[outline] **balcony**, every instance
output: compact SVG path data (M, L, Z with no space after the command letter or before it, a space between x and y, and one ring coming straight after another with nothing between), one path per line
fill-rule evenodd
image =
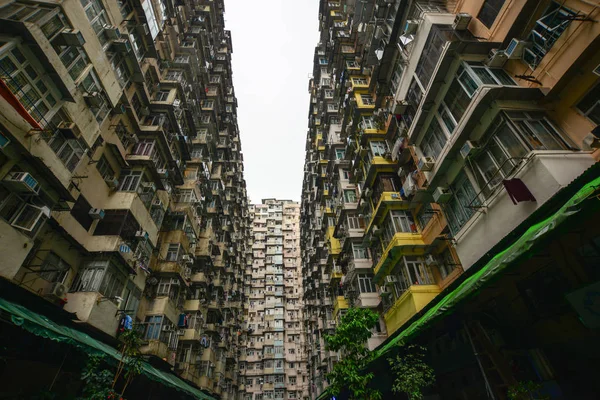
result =
M342 309L348 309L349 305L347 299L343 296L337 296L334 301L334 308L333 313L334 317L337 316L338 312Z
M399 260L403 255L421 255L425 253L426 244L423 240L422 235L418 233L397 232L391 239L385 248L381 257L374 268L375 280L380 281Z
M384 318L388 335L390 335L398 329L415 314L420 311L442 291L437 285L412 285L404 292L384 314Z

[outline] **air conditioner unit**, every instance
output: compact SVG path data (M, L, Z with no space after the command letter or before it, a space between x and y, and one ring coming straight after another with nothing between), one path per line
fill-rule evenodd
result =
M29 173L25 172L12 172L7 174L3 181L5 185L14 191L19 193L38 194L40 187L38 181L34 178Z
M189 255L183 255L182 257L182 261L184 261L186 263L192 263L194 262L191 256Z
M119 184L119 180L113 177L107 177L109 178L105 178L105 183L107 184L109 188L114 190L118 188Z
M168 325L163 325L161 329L163 330L161 331L168 332L173 331L173 327Z
M146 231L140 230L136 232L135 237L139 239L143 239L146 240L149 238L149 234Z
M437 261L435 257L433 255L429 254L428 253L425 257L425 261L426 265L431 266L437 265Z
M391 294L391 293L388 289L388 287L384 285L384 286L379 287L378 292L380 296L386 296Z
M521 59L523 55L524 49L528 47L530 43L526 41L515 39L513 38L507 47L504 52L509 59Z
M118 28L114 26L108 25L104 25L104 31L109 39L114 40L118 39L122 36Z
M419 159L418 166L418 170L427 172L433 170L433 169L435 165L435 160L431 157L422 157Z
M150 33L149 29L148 24L144 23L141 24L136 26L136 29L140 35L147 35Z
M369 188L367 188L364 192L364 197L367 199L371 197L372 195L372 190Z
M81 132L76 123L63 121L61 122L60 122L57 128L64 136L70 139L77 138L81 137Z
M126 111L126 106L122 104L118 104L114 109L113 107L113 112L116 114L124 114Z
M63 44L67 46L75 46L80 47L85 44L85 40L83 36L79 30L73 29L64 29L59 35L57 39L59 44Z
M88 105L92 107L101 107L103 103L102 93L98 92L91 92L84 95L84 98Z
M593 73L599 76L600 76L600 63L593 71Z
M477 147L475 143L471 141L466 141L463 145L460 150L460 153L463 159L465 159L477 149Z
M67 294L68 290L67 286L59 282L54 282L44 295L46 297L62 300L65 296Z
M130 43L127 39L117 39L112 42L112 46L113 50L117 52L126 54L131 52L132 51L132 47Z
M139 137L134 133L130 133L128 137L132 142L137 143L139 142Z
M91 218L94 219L103 219L105 215L105 213L104 209L95 208L91 208L88 213Z
M485 62L488 67L495 68L502 68L508 59L508 57L505 52L506 51L495 49L490 52L490 54L488 58Z
M373 234L377 236L383 234L383 229L376 225L374 225L373 228Z
M419 21L417 20L407 20L404 29L404 35L408 35L416 33L417 30L419 25Z
M173 102L173 106L176 107L176 108L181 106L181 100L179 99L175 99Z
M383 27L382 26L378 26L375 31L374 35L375 39L379 40L385 36L385 31Z
M472 17L470 14L466 13L458 13L455 17L452 27L452 29L456 30L457 31L463 31L467 29Z
M153 206L162 208L163 206L163 204L161 200L157 198L155 199L154 199L152 204Z
M397 115L400 114L404 114L406 111L408 104L406 101L402 100L400 100L395 103L393 111L393 114Z
M389 275L384 278L384 281L386 285L397 283L397 281L398 281L396 276Z
M149 107L144 106L140 108L140 115L143 116L148 116L150 115L150 111Z
M433 193L433 198L436 203L444 203L448 202L451 198L452 197L452 193L451 189L444 187L436 187L436 188Z

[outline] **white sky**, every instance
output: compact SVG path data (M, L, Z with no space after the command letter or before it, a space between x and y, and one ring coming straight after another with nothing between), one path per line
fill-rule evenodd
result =
M318 0L225 0L225 14L226 28L232 32L233 53L232 57L233 81L238 104L238 120L244 157L245 178L251 203L259 203L264 198L271 198L300 200L302 185L306 134L308 127L308 108L309 104L308 77L312 70L314 49L318 41Z

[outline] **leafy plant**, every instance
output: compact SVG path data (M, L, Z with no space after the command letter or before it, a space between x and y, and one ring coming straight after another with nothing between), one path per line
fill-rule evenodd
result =
M388 358L388 361L396 377L391 390L396 393L405 393L410 400L419 400L423 398L422 389L429 386L435 382L435 377L434 370L424 361L426 350L424 347L412 344L402 348L402 353L393 358Z
M142 343L141 335L138 330L133 329L125 330L119 337L123 344L121 350L121 358L117 367L117 371L114 377L111 388L114 389L118 380L122 374L125 379L125 383L121 391L121 396L123 395L126 389L133 379L142 372L142 356L139 350ZM123 370L126 373L123 375Z
M103 359L98 356L91 356L82 372L81 379L85 384L83 390L83 396L80 400L97 400L116 399L118 395L112 388L111 384L115 375L109 369L103 369Z
M372 360L373 354L364 346L372 334L371 329L375 327L378 320L378 315L369 309L355 308L350 308L342 318L334 334L325 336L325 341L329 350L342 352L342 359L334 367L332 371L327 375L330 385L327 389L328 396L338 396L342 390L347 389L350 394L350 399L361 400L378 400L382 398L381 394L378 390L367 387L375 374L364 372L366 366Z
M520 382L516 384L509 387L508 390L507 395L510 400L545 400L550 398L547 396L541 396L539 393L542 387L541 384L530 381Z

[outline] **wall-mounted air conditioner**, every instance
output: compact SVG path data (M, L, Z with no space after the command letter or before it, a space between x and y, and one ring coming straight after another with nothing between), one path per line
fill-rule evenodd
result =
M106 179L105 177L105 182L108 186L110 189L114 190L118 188L119 184L119 180L113 177L107 177Z
M436 203L445 203L447 202L451 199L452 195L452 190L446 187L436 187L436 188L433 193L433 198Z
M419 160L417 168L421 171L427 172L433 170L433 169L435 165L435 160L431 157L421 157Z
M489 57L488 58L485 62L485 63L488 67L495 68L500 68L504 66L509 57L506 54L504 50L493 49L490 53Z
M455 17L452 27L454 30L459 31L463 31L467 29L472 17L470 14L466 13L458 13Z
M76 123L72 122L71 122L64 121L60 122L57 128L64 136L70 139L77 138L81 137L81 132Z
M404 31L404 35L408 35L413 34L417 31L419 25L419 21L417 20L407 20L405 24Z
M504 51L506 55L509 59L518 59L522 58L525 47L526 49L529 45L531 43L526 41L515 39L513 38L507 47Z
M477 148L477 146L475 142L471 141L466 141L463 145L460 150L460 153L463 159L465 159L474 152Z
M28 173L26 172L12 172L7 174L3 180L5 185L6 186L13 191L21 193L38 194L40 187L39 182Z
M88 213L91 218L94 219L103 219L105 215L105 213L104 209L95 208L91 208Z
M63 44L67 46L72 46L81 47L85 44L85 40L83 36L79 30L73 29L63 29L57 38L57 42L60 44Z

